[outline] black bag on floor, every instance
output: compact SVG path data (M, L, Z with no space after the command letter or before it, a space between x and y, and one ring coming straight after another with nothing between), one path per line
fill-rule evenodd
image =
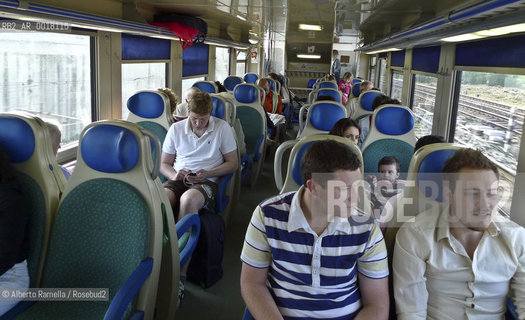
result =
M203 208L199 212L201 226L199 239L187 271L187 279L198 284L204 288L208 288L222 278L223 274L222 264L224 249L225 223L220 215L210 210Z

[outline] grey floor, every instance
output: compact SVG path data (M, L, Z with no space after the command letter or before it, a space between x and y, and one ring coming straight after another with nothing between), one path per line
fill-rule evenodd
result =
M225 250L223 263L224 275L222 279L210 288L204 289L197 285L187 282L186 287L186 296L176 314L176 319L197 319L202 320L241 319L244 311L245 306L241 296L239 282L241 266L240 255L247 226L250 220L254 208L263 200L278 193L274 180L273 167L273 154L271 151L265 158L262 171L255 185L251 187L242 186L239 197L226 227ZM288 130L288 139L295 136L297 130Z

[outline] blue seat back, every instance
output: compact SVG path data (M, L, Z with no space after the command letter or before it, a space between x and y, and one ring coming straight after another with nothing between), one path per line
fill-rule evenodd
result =
M454 155L457 149L440 149L432 152L426 155L421 161L417 173L417 184L420 191L425 197L441 202L444 202L443 193L443 184L441 172L446 161ZM436 190L435 186L437 186L437 194Z
M235 76L229 76L223 81L223 85L227 88L226 89L231 92L234 90L235 86L244 82L244 81L241 77Z
M19 174L18 178L27 209L30 215L27 228L29 240L28 269L30 280L30 287L39 287L51 229L53 220L56 214L61 193L65 190L66 181L53 152L48 128L42 120L29 114L5 113L0 113L0 146L4 151Z
M301 134L301 138L315 134L328 133L333 127L336 122L347 116L346 109L339 103L331 101L318 101L311 105L308 112L305 127Z
M324 89L319 89L316 94L316 100L321 96L329 96L335 99L336 102L341 103L342 100L341 93L339 90L331 88L322 88Z
M317 80L316 78L312 78L311 80L310 78L307 84L307 88L313 88L313 87L315 84Z
M361 82L356 82L358 83L354 83L352 87L352 95L357 98L358 97L360 96L360 88Z
M243 78L243 80L247 83L256 83L259 78L259 76L257 74L253 73L246 73Z
M218 89L216 85L213 81L198 81L194 83L192 87L196 87L197 88L201 90L199 91L210 93L210 94L217 93L218 91Z
M323 81L318 84L318 87L319 89L326 88L338 89L338 88L337 84L331 81Z

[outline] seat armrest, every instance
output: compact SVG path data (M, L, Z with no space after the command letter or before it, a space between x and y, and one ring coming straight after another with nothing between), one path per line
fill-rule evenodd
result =
M187 262L191 256L197 244L199 238L200 230L200 217L196 214L188 214L176 223L177 236L179 240L185 232L191 228L191 233L187 243L179 254L180 256L180 266L184 266Z
M153 268L153 258L148 258L141 262L126 281L121 287L113 299L104 317L105 320L121 319L128 305L139 291L142 286L151 273Z
M218 184L218 188L215 205L215 211L218 213L223 212L226 208L227 207L229 202L229 198L226 194L226 192L228 184L233 176L233 173L231 173L226 175L219 177Z

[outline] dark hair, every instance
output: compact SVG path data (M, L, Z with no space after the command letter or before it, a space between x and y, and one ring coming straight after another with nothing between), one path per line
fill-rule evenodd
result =
M344 131L348 129L350 127L356 127L358 130L360 135L361 133L361 128L359 124L354 120L350 118L342 118L335 123L332 129L329 133L330 135L334 135L343 137L344 135Z
M380 106L386 104L390 104L401 105L401 103L399 100L390 98L389 96L383 95L379 95L374 99L371 107L373 111L374 110L376 109Z
M414 149L414 153L422 147L426 145L437 143L444 143L446 142L444 138L444 137L437 135L427 135L418 139L416 143Z
M446 161L443 167L442 172L444 175L444 180L446 180L450 183L450 187L453 191L455 188L456 177L455 177L454 173L458 173L461 169L465 168L469 168L479 170L489 170L493 171L499 180L499 174L497 166L490 160L479 150L468 148L463 148L456 151L453 156Z
M314 100L317 102L318 101L333 101L337 102L337 101L334 97L327 95L322 95L318 97Z
M227 90L219 81L215 81L216 87L217 85L218 91L219 93L223 92L227 92Z
M400 167L400 163L398 159L394 156L385 156L379 161L378 166L378 171L380 170L380 166L383 165L390 165L395 164L397 172L399 172L401 171Z
M12 165L10 160L7 155L3 150L4 149L0 148L0 181L3 181L12 180L16 178L16 171Z
M321 141L314 142L306 152L302 161L302 174L303 184L305 184L307 180L311 179L313 173L331 173L340 170L351 170L351 171L359 169L361 165L360 160L347 145L331 140L323 140ZM322 185L326 185L326 181L316 181Z

